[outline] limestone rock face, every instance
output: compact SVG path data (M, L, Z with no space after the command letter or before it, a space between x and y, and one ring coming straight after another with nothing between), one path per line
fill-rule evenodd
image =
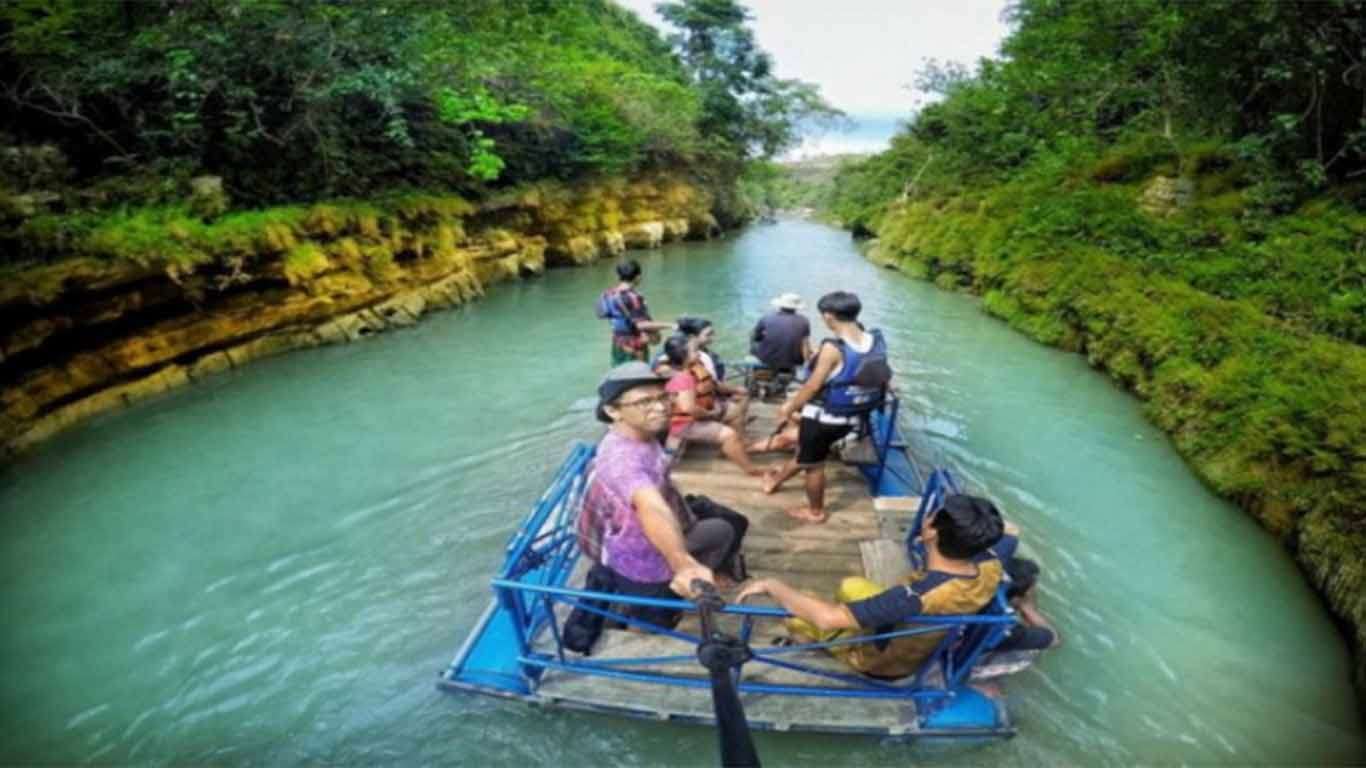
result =
M522 249L518 256L519 272L523 276L543 274L546 266L546 258L547 242L545 238L537 236L526 240L522 244Z
M483 288L470 273L464 272L452 275L419 289L428 310L450 308L483 295Z
M664 234L664 239L668 241L674 241L683 239L689 234L689 223L687 219L671 219L663 222Z
M388 325L385 318L372 309L367 309L340 316L317 327L314 332L319 340L325 343L333 343L352 342L383 331ZM240 364L239 360L234 356L233 361L235 365Z
M1185 178L1177 178L1165 176L1157 176L1145 187L1139 205L1145 212L1155 216L1170 216L1189 206L1194 197L1195 188L1192 180Z
M666 228L662 222L653 221L636 224L624 230L622 234L627 248L635 248L650 249L659 247L663 241Z
M178 365L171 365L163 368L151 375L130 383L120 388L125 404L131 404L161 394L188 383L189 379L187 370L183 367Z
M374 310L385 322L390 327L397 327L415 324L425 311L427 302L419 292L414 291L398 295L391 299L375 306Z
M610 256L615 257L622 255L626 249L625 239L621 232L613 230L607 230L599 234L599 243L601 248L604 253Z
M595 261L599 256L600 251L597 243L590 237L585 234L567 239L559 251L566 256L569 262L574 265L583 265Z
M708 240L720 235L722 229L714 216L710 213L703 213L689 220L688 235L690 239L701 240Z
M69 316L58 315L37 318L16 329L11 335L4 339L3 346L0 346L0 360L40 346L57 331L70 329L74 323Z
M227 370L232 367L232 361L226 352L214 352L201 357L187 370L191 380L200 380Z
M35 444L87 418L285 351L327 343L348 343L416 323L423 314L477 299L494 283L543 273L548 266L572 266L686 237L709 237L719 232L708 195L679 181L609 180L579 187L532 189L471 206L463 201L419 200L401 209L350 214L340 206L319 203L293 224L275 222L233 244L231 251L192 265L130 261L107 254L59 258L0 281L0 440L0 459ZM192 201L204 202L203 216L212 217L228 205L221 178L206 176L192 180Z

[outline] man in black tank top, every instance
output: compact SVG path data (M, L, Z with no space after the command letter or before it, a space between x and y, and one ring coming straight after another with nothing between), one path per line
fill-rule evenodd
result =
M827 383L844 363L841 345L827 341L817 350L811 374L801 389L779 408L779 421L785 421L795 414L800 414L797 454L780 468L765 475L763 489L765 493L775 493L788 479L804 471L807 506L784 511L791 516L805 522L822 523L827 519L824 503L825 480L824 463L833 445L851 432L858 423L859 417L827 413L818 402ZM837 291L823 296L817 305L823 320L837 338L857 349L871 348L873 337L864 331L857 320L862 307L858 297L850 292Z

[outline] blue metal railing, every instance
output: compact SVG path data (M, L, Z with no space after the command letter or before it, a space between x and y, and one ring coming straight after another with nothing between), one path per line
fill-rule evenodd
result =
M504 564L492 586L499 606L512 618L518 663L525 678L533 680L546 670L684 687L707 687L707 678L654 671L642 667L695 663L695 652L645 658L595 658L568 656L563 642L562 621L555 609L556 605L587 611L629 627L680 640L694 651L702 638L621 613L615 606L642 606L692 613L697 610L692 602L604 593L564 586L577 565L580 555L574 522L586 487L594 446L579 444L573 450L508 546ZM949 702L958 686L966 683L977 660L1000 640L1014 620L1006 611L1003 596L999 594L988 611L978 615L917 617L915 622L887 632L755 650L748 664L779 668L809 676L814 684L779 684L740 679L739 692L836 698L915 699L922 717ZM910 683L879 680L851 672L835 671L794 660L792 656L807 652L825 653L840 647L936 633L943 635ZM894 396L870 422L879 464L867 474L875 494L887 471L898 471L888 464L899 448L897 422L900 402ZM917 482L922 498L907 544L913 563L917 562L914 541L925 516L957 488L949 472L936 469L922 488ZM728 605L721 612L741 617L741 636L747 643L759 622L779 621L791 617L782 609L762 606ZM915 465L905 460L903 469L915 475ZM931 683L931 670L943 673ZM908 484L919 478L900 478Z
M1009 615L983 614L976 615L919 617L914 624L890 631L780 647L754 650L750 664L778 667L842 685L783 685L740 680L739 692L843 698L911 698L924 704L942 703L953 697L953 689L967 682L972 666L982 654L997 643L1014 620ZM850 672L842 673L812 665L782 660L775 657L936 633L944 634L911 684L887 682ZM519 663L537 669L551 669L668 685L706 687L703 679L638 669L647 666L695 663L695 651L664 656L567 660L555 611L547 609L541 614L550 622L553 652L519 648ZM494 589L548 597L550 603L561 603L651 634L670 637L695 648L702 638L607 608L592 606L589 601L676 610L682 613L695 613L695 606L689 601L640 597L496 579ZM722 612L742 617L748 632L755 621L788 619L790 615L781 609L763 606L727 605ZM928 685L928 671L942 669L942 679L938 685Z
M925 520L932 511L942 505L946 496L960 493L957 483L948 469L938 468L932 471L921 493L921 500L906 539L907 555L914 571L924 569L926 555L923 543L920 540L920 534Z

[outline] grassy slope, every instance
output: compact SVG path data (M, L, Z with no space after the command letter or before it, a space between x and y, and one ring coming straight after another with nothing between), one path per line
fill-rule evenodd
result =
M1086 354L1091 363L1146 401L1147 414L1170 434L1176 447L1212 488L1243 506L1296 551L1299 562L1347 628L1357 652L1357 687L1366 691L1366 459L1366 313L1364 306L1366 217L1342 199L1318 199L1279 217L1251 207L1252 197L1219 162L1210 163L1193 179L1197 193L1191 207L1166 217L1147 214L1139 207L1145 180L1119 156L1082 167L1063 167L1004 184L891 208L879 221L878 257L943 286L982 294L986 310L1040 341Z

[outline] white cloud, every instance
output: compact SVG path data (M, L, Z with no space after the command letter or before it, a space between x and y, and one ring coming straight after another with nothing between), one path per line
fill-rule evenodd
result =
M907 116L924 97L910 90L925 59L956 61L971 66L980 58L994 56L1007 31L1001 16L1007 0L763 0L746 0L758 43L775 58L777 75L816 83L830 103L853 116ZM616 0L658 26L663 24L653 9L659 0Z

